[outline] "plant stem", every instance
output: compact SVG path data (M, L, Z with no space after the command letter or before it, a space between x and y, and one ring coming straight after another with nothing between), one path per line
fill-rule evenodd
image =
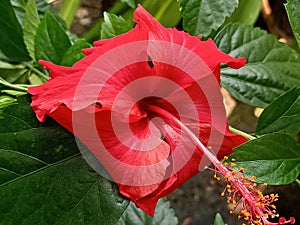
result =
M76 14L81 2L81 0L64 0L61 7L60 12L61 17L63 18L66 23L68 29L70 29L70 28L72 24Z
M43 73L37 69L32 65L30 63L24 62L23 63L24 65L28 67L38 75L43 81L46 81L50 78L47 76Z
M141 1L140 3L145 9L149 10L149 9L153 3L154 4L155 4L155 0L144 0L146 1Z
M230 126L229 125L229 130L233 133L241 135L244 137L249 140L253 140L257 138L247 133L237 129Z
M168 8L171 4L173 0L167 0L159 10L154 17L159 21L161 21L161 19L163 16L163 15Z
M295 181L298 185L300 188L300 180L298 179L295 180Z
M0 84L2 84L7 87L20 91L22 91L27 92L27 88L22 85L22 86L16 84L12 84L8 82L2 78L0 76Z
M26 88L31 86L33 85L23 84L18 84L19 87L25 87Z

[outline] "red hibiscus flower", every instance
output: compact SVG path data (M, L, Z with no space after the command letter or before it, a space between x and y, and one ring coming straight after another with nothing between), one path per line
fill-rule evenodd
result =
M119 187L120 192L148 214L152 216L158 199L170 193L210 162L218 164L217 158L221 158L232 153L232 149L246 141L244 137L229 133L220 87L220 64L225 63L234 69L245 65L245 58L236 59L219 51L212 40L202 41L198 38L177 30L164 28L147 12L140 5L135 12L136 27L125 34L110 39L94 42L95 47L83 50L87 56L69 68L42 61L38 62L50 70L51 79L43 85L29 88L32 98L32 107L40 121L44 121L47 114L75 135L102 164ZM89 159L82 150L89 163L95 168L95 162Z

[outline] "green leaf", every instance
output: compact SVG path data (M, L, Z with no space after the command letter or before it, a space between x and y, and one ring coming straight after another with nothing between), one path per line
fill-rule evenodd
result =
M27 0L10 0L11 2L17 17L21 26L25 23L23 22L25 13L26 3L29 1ZM46 11L50 10L51 9L51 5L49 4L47 0L36 0L36 3L38 11L39 17L42 18Z
M88 42L83 39L79 40L72 46L68 49L64 56L62 60L61 65L66 66L71 66L76 62L83 58L85 56L82 52L82 49L91 47L91 46Z
M10 60L8 61L17 62L26 61L30 60L26 47L24 43L22 29L18 21L12 6L10 0L1 0L0 3L0 40L0 49L3 54Z
M49 11L51 8L51 4L49 0L36 0L36 2L39 14L41 16L45 14L45 12Z
M218 213L215 215L215 219L213 225L226 225L223 221L222 217L220 213Z
M8 62L9 60L9 58L5 55L4 54L0 48L0 62L3 61Z
M11 225L21 224L26 225L38 224L43 225L73 225L100 224L115 225L129 202L120 196L116 186L93 171L83 159L80 154L73 136L48 118L46 123L39 123L29 105L30 100L29 96L18 97L18 103L9 106L0 111L0 180L0 224Z
M41 80L41 77L33 73L29 76L28 80L31 85L40 85L44 83L45 82L42 78Z
M68 36L60 24L51 13L47 12L43 18L39 26L36 34L35 43L35 51L37 59L43 59L52 62L56 64L60 64L63 57L66 51L71 47L71 43Z
M174 225L178 224L178 220L173 209L171 207L170 209L170 204L168 200L165 198L161 198L158 202L155 212L154 217L151 217L146 214L141 210L137 208L133 202L131 202L122 216L117 224L118 225Z
M184 30L188 32L192 35L200 35L200 34L204 37L208 37L212 32L217 30L224 23L225 19L231 15L234 11L234 10L238 5L239 0L179 0L180 4L182 7L183 26Z
M300 18L300 0L288 0L285 6L288 16L293 32L296 39L299 47L300 47L300 22L299 24Z
M24 40L28 51L30 56L34 60L36 59L35 54L35 38L37 30L39 26L40 22L39 16L37 11L36 0L28 0L28 2L25 9L24 24Z
M126 4L132 8L135 8L136 6L135 0L122 0L120 1Z
M266 33L265 31L247 25L235 24L228 25L216 35L215 42L220 50L235 57L245 57L247 61L246 65L238 70L233 69L224 66L221 71L221 78L222 86L228 90L233 97L245 103L258 107L265 107L286 91L296 86L300 86L300 78L299 74L300 68L300 55L296 52L284 44L277 41L275 37Z
M256 130L257 134L265 134L275 132L285 133L293 137L297 135L300 130L300 88L294 88L278 98L267 107L265 109L259 118L257 128Z
M11 83L15 83L18 81L26 81L27 79L27 73L28 69L23 65L19 64L12 64L0 61L0 76L8 82Z
M16 96L14 97L21 96L27 94L28 94L28 92L20 91L13 90L9 90L5 89L6 90L1 90L1 93L3 93L7 94L11 96Z
M252 1L246 0L239 0L239 4L237 8L236 8L234 12L230 17L226 19L225 23L227 24L237 22L244 24L253 25L256 21L260 13L262 5L262 0L250 0Z
M129 23L125 21L123 17L112 14L105 12L104 13L104 22L102 23L101 30L101 39L105 39L109 38L125 33L131 29L132 27Z
M23 25L23 20L25 13L26 2L22 0L10 0L15 12L17 18L21 26Z
M11 104L16 101L16 99L12 97L6 95L2 95L1 97L0 95L0 109L1 109Z
M252 140L234 149L234 154L230 155L230 159L234 158L236 161L236 167L239 168L244 167L246 176L256 176L257 182L262 183L267 183L273 185L279 185L288 184L296 180L300 172L300 145L291 137L285 134L269 134L257 139Z

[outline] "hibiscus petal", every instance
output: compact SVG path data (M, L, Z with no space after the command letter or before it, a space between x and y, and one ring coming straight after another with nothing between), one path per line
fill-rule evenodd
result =
M174 43L178 45L182 48L187 49L195 54L200 57L215 75L217 80L220 81L220 72L219 65L222 63L227 64L231 67L237 69L243 66L246 62L246 58L234 58L220 51L212 40L210 38L206 41L200 41L198 37L191 36L183 31L179 31L174 28L165 28L154 18L140 5L139 5L134 14L134 20L138 23L138 28L145 32L148 32L148 40L154 40L165 41L170 43ZM184 68L177 64L183 61L188 61L186 54L187 51L181 51L176 48L164 48L162 46L159 51L153 51L150 55L155 65L155 61L167 61L170 65L173 62L179 66L177 67ZM165 54L161 54L163 49L166 49ZM182 65L187 64L188 63L182 63ZM171 49L175 52L170 52Z

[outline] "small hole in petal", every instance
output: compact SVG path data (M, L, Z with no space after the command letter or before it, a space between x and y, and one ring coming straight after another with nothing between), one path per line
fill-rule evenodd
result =
M99 109L100 109L102 108L102 104L98 102L97 102L92 105Z
M153 61L152 60L150 56L148 54L148 64L151 69L154 67Z

